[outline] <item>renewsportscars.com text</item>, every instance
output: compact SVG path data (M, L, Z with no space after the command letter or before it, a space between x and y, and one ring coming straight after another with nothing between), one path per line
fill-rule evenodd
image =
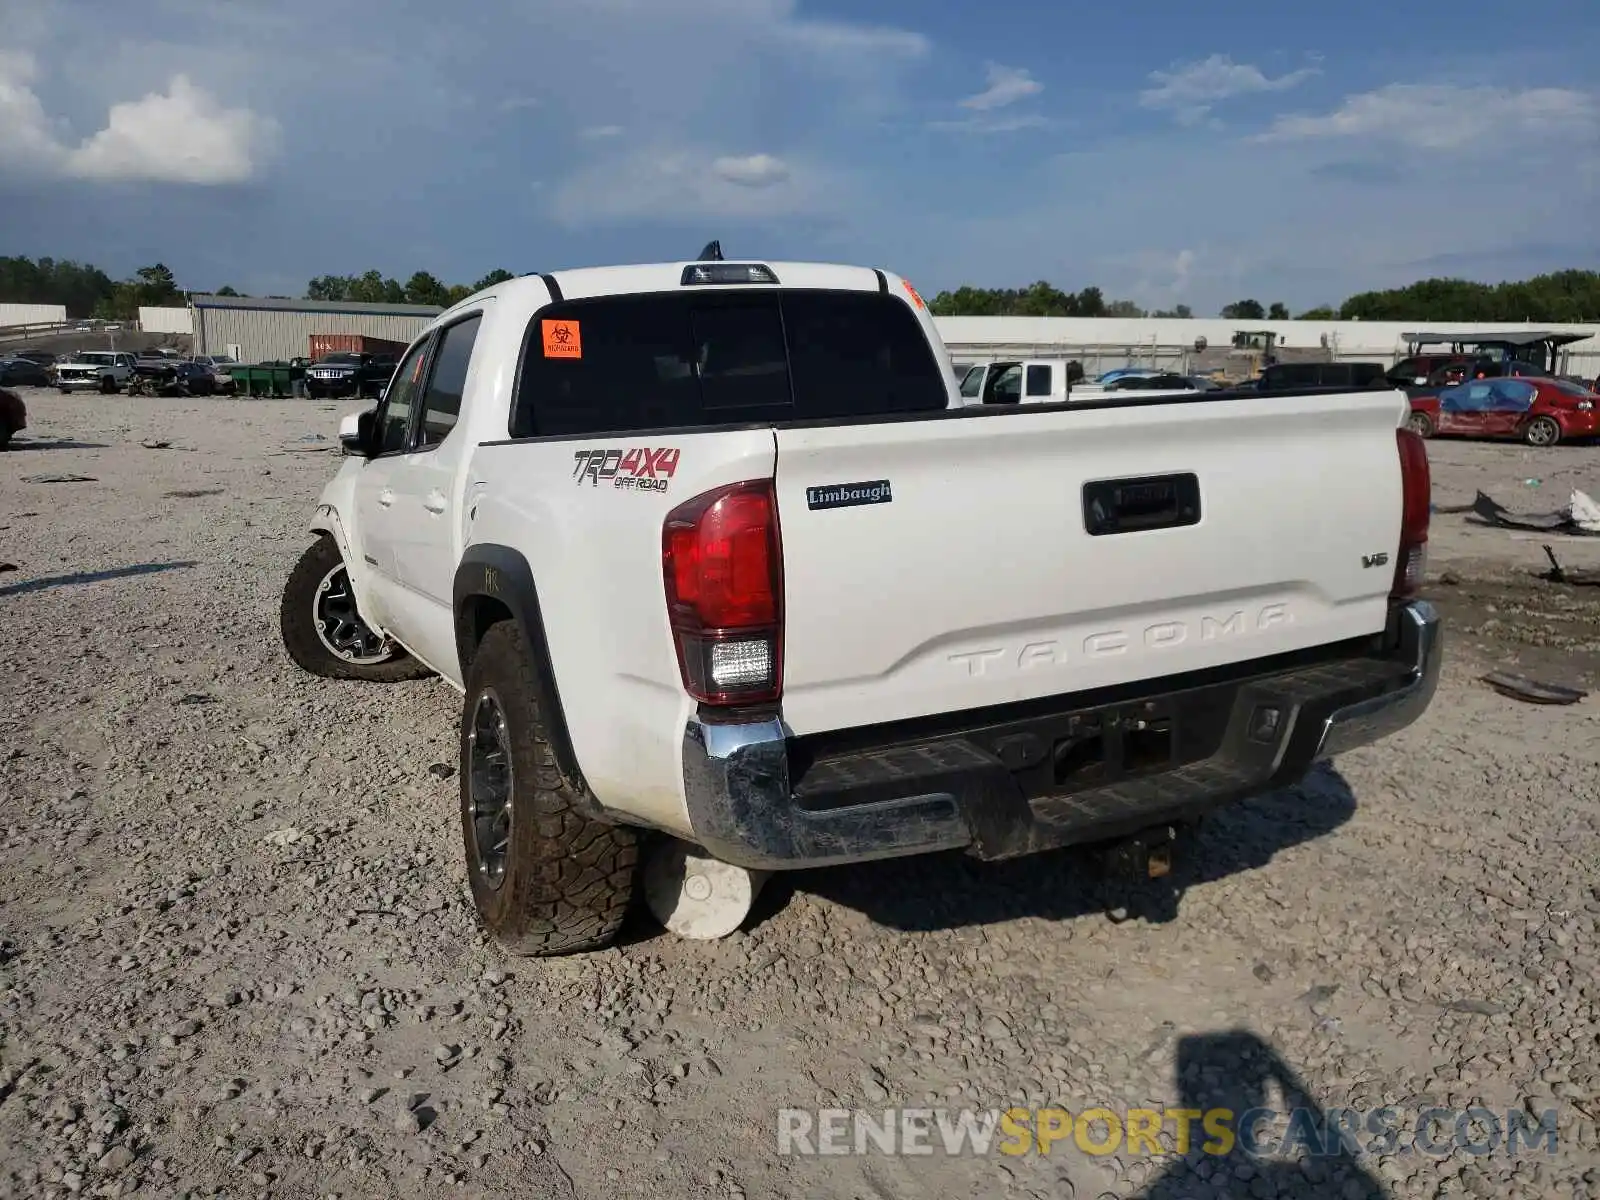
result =
M1408 1116L1395 1109L1299 1108L1282 1111L1258 1107L1238 1114L1229 1109L1166 1108L1086 1109L1075 1114L1062 1108L988 1110L923 1108L779 1110L777 1120L778 1153L797 1156L904 1155L987 1156L1077 1152L1090 1155L1185 1155L1196 1149L1213 1156L1273 1157L1298 1151L1317 1157L1372 1154L1417 1154L1444 1157L1456 1151L1479 1155L1537 1150L1554 1155L1557 1145L1557 1112L1549 1109L1536 1118L1520 1107L1503 1110L1427 1108Z

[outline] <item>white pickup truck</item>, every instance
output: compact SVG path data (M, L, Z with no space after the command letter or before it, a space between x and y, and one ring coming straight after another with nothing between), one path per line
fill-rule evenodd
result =
M137 361L135 354L124 352L90 351L76 354L56 363L54 369L55 386L64 394L80 388L91 388L107 394L119 391L135 374Z
M377 409L347 419L340 435L349 456L317 506L312 543L283 592L281 630L291 657L317 675L383 681L434 671L465 694L460 726L460 814L468 875L482 923L517 953L548 954L604 945L618 932L651 841L693 849L679 904L704 907L745 874L959 849L991 861L1070 844L1121 845L1300 778L1312 763L1406 727L1429 705L1440 664L1440 621L1418 594L1429 526L1429 464L1398 391L1140 396L1067 404L965 406L927 308L900 277L865 267L711 261L567 271L508 280L450 307L407 351Z

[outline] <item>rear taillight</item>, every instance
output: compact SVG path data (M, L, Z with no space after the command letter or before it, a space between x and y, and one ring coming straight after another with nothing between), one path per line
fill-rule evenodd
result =
M776 702L782 693L782 559L776 503L771 480L739 483L699 495L670 511L663 525L662 556L667 606L684 687L697 701L715 706Z
M1422 437L1408 429L1398 429L1396 433L1402 480L1402 508L1400 540L1391 595L1397 599L1411 598L1421 588L1426 567L1426 556L1431 504L1431 480L1426 444Z

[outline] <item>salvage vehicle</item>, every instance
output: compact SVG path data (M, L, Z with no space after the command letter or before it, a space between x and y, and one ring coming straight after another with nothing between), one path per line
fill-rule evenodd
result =
M227 355L195 355L191 361L208 369L211 373L215 391L228 394L235 390L235 384L232 375L233 370L241 365L236 359Z
M1600 395L1583 385L1551 377L1502 377L1467 380L1436 392L1410 395L1408 427L1422 437L1445 436L1491 439L1516 439L1536 447L1547 447L1575 439L1595 437L1600 431Z
M208 396L217 394L221 390L211 369L196 361L178 360L170 363L164 370L142 363L127 385L127 395L188 396Z
M316 537L291 571L280 601L280 634L293 661L321 677L394 682L434 671L464 695L459 724L459 827L479 921L512 952L545 956L611 943L637 890L669 930L718 937L738 927L768 872L959 849L989 861L1082 844L1158 877L1201 814L1301 780L1312 764L1405 728L1429 706L1440 670L1440 619L1419 593L1429 535L1428 455L1396 391L1138 393L1078 403L966 405L926 305L902 278L876 268L706 260L528 275L492 286L448 308L407 350L381 402L341 423L345 459L308 523Z
M0 450L8 449L12 436L26 427L26 407L20 396L6 388L0 388Z
M106 394L115 393L125 386L135 373L137 360L134 354L123 352L88 351L71 355L55 364L55 385L64 395L79 388L92 388Z
M305 372L305 382L308 395L313 398L365 397L376 395L389 380L395 368L395 360L387 356L376 356L362 352L334 351L316 360Z
M49 386L51 380L50 373L45 366L31 358L17 357L0 357L0 386L33 386L42 387Z

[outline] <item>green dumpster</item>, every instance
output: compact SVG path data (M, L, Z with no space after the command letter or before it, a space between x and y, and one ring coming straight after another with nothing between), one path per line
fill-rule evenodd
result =
M295 381L304 378L304 368L279 361L232 367L231 374L235 382L237 395L259 398L267 397L282 398L293 394Z

